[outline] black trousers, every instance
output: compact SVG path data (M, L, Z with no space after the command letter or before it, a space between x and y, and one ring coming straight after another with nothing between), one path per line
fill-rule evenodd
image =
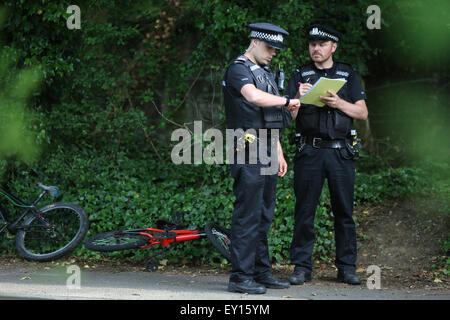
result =
M231 226L231 256L232 268L229 280L238 282L256 278L270 272L271 266L268 250L267 233L272 222L275 206L276 196L277 174L265 175L261 175L261 168L265 166L258 164L230 164L231 174L234 179L233 191L235 196L234 208Z
M355 271L357 254L356 235L355 224L353 218L353 204L355 171L354 160L345 159L342 155L347 156L348 154L345 149L337 149L315 148L310 145L305 145L304 149L296 154L294 161L294 187L296 198L294 232L291 247L291 263L295 265L296 270L300 269L308 273L312 271L312 254L315 242L314 221L315 214L325 178L327 179L330 193L332 210L335 218L334 224L336 251L336 267L341 270Z

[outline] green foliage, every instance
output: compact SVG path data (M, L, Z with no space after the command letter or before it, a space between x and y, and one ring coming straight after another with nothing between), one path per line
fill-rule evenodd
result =
M439 240L439 244L441 249L441 252L439 256L438 254L437 261L431 266L436 270L435 274L439 276L440 275L446 277L450 276L450 235L445 239Z
M169 218L172 211L181 209L189 213L185 217L189 227L200 227L210 220L229 228L233 208L232 181L226 165L174 165L170 160L170 148L167 137L173 127L174 118L179 110L186 109L186 96L199 76L211 73L218 84L226 65L246 48L249 42L247 24L254 22L269 21L288 30L291 34L286 40L286 48L275 57L273 65L281 64L288 76L297 65L307 62L305 27L314 22L326 22L345 32L343 42L339 44L337 60L349 62L363 75L368 74L367 64L373 53L366 39L366 9L370 2L365 0L357 1L310 0L306 1L218 1L192 0L146 1L88 0L76 1L81 10L81 30L69 30L66 25L68 1L2 1L8 15L0 17L3 21L0 72L2 86L0 102L8 94L13 104L28 98L32 111L22 109L16 119L25 119L19 130L31 129L32 135L19 141L22 147L26 141L35 141L41 146L41 158L32 164L19 159L0 160L0 166L5 172L1 180L23 198L33 198L35 181L61 186L65 200L78 202L89 215L91 226L88 235L118 229L151 226L160 218ZM356 172L355 202L377 201L418 191L424 184L428 171L409 167L389 168L382 170L371 168L370 172ZM291 161L288 175L279 181L275 217L269 236L270 249L275 261L287 261L294 222L293 172ZM315 259L328 260L334 251L333 218L328 192L325 187L317 209L315 224L317 235ZM221 261L220 255L203 239L172 247L165 257L174 262L192 261L211 262ZM149 254L144 250L114 253L110 256L142 258ZM36 91L35 82L28 79L29 70L35 70L41 82L40 92ZM98 253L80 247L75 254L87 257L98 257ZM283 146L286 157L293 154L294 149L284 137ZM7 134L10 145L19 145L13 134ZM10 241L2 240L0 245L10 250ZM222 126L224 121L223 108L218 117Z
M34 192L33 182L38 181L58 185L62 188L65 201L73 201L82 205L89 217L91 225L88 236L105 231L154 226L159 218L169 219L172 211L181 210L186 212L185 219L186 225L191 228L202 227L208 222L215 222L227 228L230 226L234 199L232 188L233 182L226 165L174 165L170 161L162 162L148 150L141 152L135 149L129 153L119 152L113 154L101 153L92 154L85 151L69 152L76 155L69 159L65 156L68 150L58 147L50 154L45 155L42 161L30 167L18 164L14 181L8 185L12 191L31 199ZM397 168L372 174L356 173L355 200L357 204L363 201L377 202L385 199L420 192L429 171L410 168ZM288 261L294 223L295 196L293 192L293 171L290 163L290 169L285 177L279 180L277 190L277 204L274 220L268 237L273 261L283 262ZM327 185L325 184L316 213L315 226L317 238L313 259L328 260L334 256L334 242L333 217ZM172 263L192 261L207 263L223 262L218 252L204 239L174 246L162 256ZM138 250L108 254L108 256L136 259L142 259L158 249L153 248L148 251ZM99 257L99 254L80 247L75 253L84 257ZM167 149L163 154L167 154L171 151ZM7 246L5 240L2 246Z
M53 149L55 145L76 145L80 148L108 152L127 150L130 144L157 139L166 134L171 118L179 108L185 106L185 95L190 89L194 78L205 72L212 72L222 74L227 64L247 47L249 43L247 25L252 22L268 20L289 30L292 36L287 38L286 49L275 58L274 64L280 63L289 75L296 65L306 62L306 41L304 35L305 26L313 22L326 20L343 30L347 30L347 40L340 51L342 60L353 61L359 70L364 73L369 51L365 39L365 0L355 6L353 2L337 3L330 7L328 1L281 1L276 3L265 1L242 2L193 0L179 1L137 1L133 2L84 0L77 3L81 11L81 30L69 30L66 26L68 1L53 2L49 1L4 1L4 6L7 11L3 32L3 36L12 50L16 51L17 63L26 66L40 65L43 77L42 92L33 97L32 106L37 113L35 125L44 148ZM142 130L147 130L149 136L143 137ZM354 19L341 19L350 16ZM162 110L166 116L161 117Z
M358 172L355 179L355 200L358 202L363 201L380 202L387 199L393 199L401 197L407 194L411 194L423 189L429 182L422 168L414 168L403 167L395 169L391 168L386 168L376 173L370 174Z
M36 93L40 78L39 66L22 69L18 66L18 56L17 51L10 47L4 46L0 52L0 140L0 174L2 174L6 168L7 164L7 159L19 159L26 162L33 160L37 155L38 151L37 140L32 134L33 120L32 112L27 107L29 97Z

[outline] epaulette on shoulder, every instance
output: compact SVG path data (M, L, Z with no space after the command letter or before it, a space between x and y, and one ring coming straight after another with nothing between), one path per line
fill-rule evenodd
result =
M351 64L346 62L336 61L336 63L348 68L350 68L352 70L354 69Z
M297 67L296 67L295 71L300 73L302 69L308 68L312 68L313 65L312 62L307 62L309 63L306 63Z
M234 60L234 63L244 63L248 60L247 59L244 55L242 55L238 57Z

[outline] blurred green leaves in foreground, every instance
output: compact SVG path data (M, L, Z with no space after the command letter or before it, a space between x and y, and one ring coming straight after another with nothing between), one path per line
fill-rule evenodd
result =
M2 44L0 48L0 175L4 171L7 159L15 160L19 160L27 162L36 158L39 151L35 137L32 131L32 121L33 115L27 104L31 96L37 92L41 78L40 66L35 66L25 69L18 69L19 61L19 53L13 48ZM0 29L5 17L5 11L0 8Z

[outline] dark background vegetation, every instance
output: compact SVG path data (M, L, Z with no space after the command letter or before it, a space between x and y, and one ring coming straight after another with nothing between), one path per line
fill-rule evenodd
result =
M214 127L224 129L224 111L221 89L221 78L228 63L248 46L248 23L268 21L290 31L285 50L277 54L272 66L282 65L288 78L296 66L308 62L304 29L315 21L333 25L344 34L336 55L337 60L351 63L358 72L367 91L370 120L355 123L365 144L357 165L355 205L378 203L407 196L444 199L440 214L448 216L449 172L449 42L450 36L449 5L447 1L435 1L431 7L422 1L336 1L332 0L282 1L230 1L180 0L128 1L108 0L40 1L3 1L1 36L1 58L2 104L19 99L9 95L7 83L25 91L26 111L12 116L23 120L19 139L2 134L2 144L10 140L10 148L0 149L0 167L3 186L29 200L37 193L36 182L59 186L63 190L64 200L78 202L89 215L91 224L89 235L110 230L150 226L159 218L169 218L172 210L184 210L187 226L201 226L210 221L229 227L233 208L232 182L226 165L174 165L169 155L176 142L170 142L171 132L178 128L192 129L194 120L203 120L203 130ZM294 148L288 144L286 134L283 144L290 171L278 184L278 203L269 239L273 261L288 262L294 210L292 159ZM315 250L315 259L330 260L334 253L333 216L329 203L329 192L324 188L316 218L317 244ZM175 247L167 258L172 262L221 263L217 251L199 241ZM69 30L66 26L67 6L77 4L81 10L81 30ZM370 30L366 27L367 7L376 3L381 9L381 29ZM142 251L111 253L120 258L141 259L148 253ZM74 253L85 258L100 256L81 247ZM450 237L441 239L443 259L448 255ZM12 241L1 240L1 251L12 251ZM19 81L25 77L41 85L27 86Z

